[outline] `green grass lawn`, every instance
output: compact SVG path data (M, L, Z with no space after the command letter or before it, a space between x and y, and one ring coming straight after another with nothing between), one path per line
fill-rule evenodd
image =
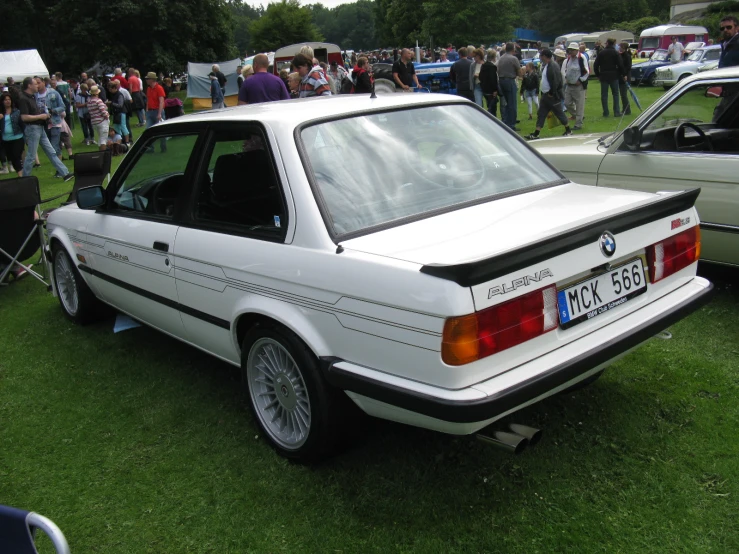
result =
M704 269L719 290L710 304L671 328L671 340L654 339L610 368L598 382L581 391L551 398L507 418L544 429L542 443L515 458L466 437L453 437L371 419L357 424L355 444L345 453L318 467L302 467L282 460L258 437L236 369L144 326L114 335L112 319L81 328L66 321L56 300L30 277L0 289L0 503L33 510L53 519L66 534L73 552L130 553L211 552L704 552L738 552L739 429L739 353L737 272ZM590 87L585 130L616 125L617 119L599 121L598 85ZM49 161L41 153L42 196L58 194L70 186L52 178Z

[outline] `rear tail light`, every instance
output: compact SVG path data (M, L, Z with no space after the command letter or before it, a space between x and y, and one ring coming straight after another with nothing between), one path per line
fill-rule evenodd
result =
M552 285L503 303L469 315L447 319L445 323L442 340L442 360L449 365L463 365L486 357L525 342L552 330L557 327L558 315L556 287Z
M650 282L655 283L699 260L701 247L700 236L700 229L697 225L656 244L650 246L646 249Z

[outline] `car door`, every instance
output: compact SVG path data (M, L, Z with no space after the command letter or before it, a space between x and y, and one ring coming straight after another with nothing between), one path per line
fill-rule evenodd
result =
M198 143L199 135L198 128L166 125L142 138L116 173L106 192L107 202L105 208L92 214L87 237L91 254L87 270L99 292L108 303L139 320L168 333L181 337L183 332L174 277L175 260L172 255L178 231L178 210L183 198L187 198L192 179L194 152Z
M240 362L231 327L234 307L244 295L273 295L278 287L279 263L294 229L294 222L288 216L288 201L292 205L288 192L283 189L276 164L269 143L267 130L256 124L243 123L235 124L221 123L212 125L204 144L202 161L187 211L177 237L175 249L176 259L175 276L185 332L190 341L216 355L235 363Z
M739 96L735 92L739 87L739 79L723 79L714 82L700 81L682 89L677 96L664 98L664 106L646 119L637 123L642 135L640 148L636 151L629 150L622 136L610 147L599 168L597 185L649 191L683 190L698 187L702 189L696 205L701 220L702 236L702 259L739 265L739 161ZM709 135L713 148L701 143L702 139L694 127L687 127L680 145L676 144L675 133L679 125L685 123L695 126Z

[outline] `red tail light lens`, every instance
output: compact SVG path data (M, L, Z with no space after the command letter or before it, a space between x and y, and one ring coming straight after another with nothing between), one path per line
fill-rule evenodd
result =
M556 287L552 285L509 301L466 316L451 318L445 322L442 340L442 360L449 365L463 365L502 351L532 339L556 328L558 323Z
M700 230L699 226L695 226L647 248L647 257L650 282L655 283L671 275L697 261L700 257L701 243Z

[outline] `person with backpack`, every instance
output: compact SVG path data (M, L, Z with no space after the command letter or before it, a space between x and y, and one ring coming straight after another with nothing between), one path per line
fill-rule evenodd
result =
M562 72L565 84L565 94L564 96L565 104L569 113L574 115L575 123L573 130L581 130L583 125L585 102L585 91L589 74L588 64L582 55L579 51L579 45L574 42L569 44L567 51L567 57L562 66Z
M353 93L372 93L372 80L369 71L370 67L368 58L362 55L357 61L357 65L353 68L351 81L353 85Z

